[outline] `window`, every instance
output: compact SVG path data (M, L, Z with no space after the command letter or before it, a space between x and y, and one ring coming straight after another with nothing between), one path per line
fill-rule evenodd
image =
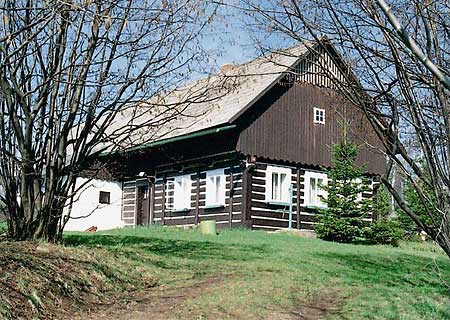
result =
M174 177L173 198L173 209L177 210L188 209L191 207L191 194L192 184L191 180L190 175L185 175L181 176Z
M310 206L318 206L322 207L326 206L322 201L321 197L326 197L327 193L320 187L327 184L327 178L326 174L317 172L305 172L305 205Z
M110 192L100 191L99 194L99 203L102 204L110 204Z
M215 170L207 171L206 182L206 206L221 206L225 205L226 181L226 177L223 169L219 169Z
M282 167L268 166L266 174L266 201L271 202L276 202L289 203L289 188L291 185L290 181L291 179L291 169Z
M314 109L314 121L312 121L316 124L325 124L325 109L315 108Z

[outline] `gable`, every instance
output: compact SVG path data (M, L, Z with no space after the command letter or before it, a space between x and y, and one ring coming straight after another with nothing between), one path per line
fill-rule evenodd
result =
M243 117L240 123L242 129L236 146L237 150L244 154L266 159L288 162L320 168L331 166L330 146L340 140L342 136L342 128L341 123L343 118L350 122L350 138L361 146L358 162L366 167L367 172L379 174L383 172L385 164L384 158L382 154L368 147L367 144L382 147L362 112L334 90L329 88L299 82L288 86L281 83L275 87L256 104L252 112ZM313 112L315 107L325 109L325 124L314 124L313 119Z
M338 81L341 85L348 82L348 79L352 79L353 77L349 70L345 70L345 65L339 55L328 42L323 45L316 46L296 64L288 75L285 80L289 83L306 83L317 86L326 88L337 89L337 83ZM340 61L340 65L336 63Z

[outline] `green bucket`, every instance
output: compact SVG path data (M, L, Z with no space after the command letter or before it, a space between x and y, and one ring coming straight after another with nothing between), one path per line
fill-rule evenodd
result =
M216 235L216 221L214 220L207 220L205 221L201 221L200 224L200 232L201 234L210 235Z

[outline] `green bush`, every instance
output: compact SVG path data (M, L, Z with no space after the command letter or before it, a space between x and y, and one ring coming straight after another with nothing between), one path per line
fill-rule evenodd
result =
M366 227L364 231L364 235L367 241L374 244L389 244L394 246L398 246L399 240L403 239L405 234L400 223L396 220L385 219L381 219L372 223L370 226Z

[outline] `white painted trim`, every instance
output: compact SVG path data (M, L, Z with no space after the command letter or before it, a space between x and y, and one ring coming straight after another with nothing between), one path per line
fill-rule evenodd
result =
M173 207L172 210L183 209L191 209L192 184L191 174L182 175L171 177L174 181L167 181L167 184L173 183L173 196L172 203ZM166 186L166 192L169 190ZM181 184L181 187L178 185Z
M277 212L277 209L273 209L263 208L253 207L250 209L254 210L267 212L278 213L284 213L282 212L278 210ZM284 212L285 213L288 213L288 209L285 209ZM297 211L293 210L293 214L297 213L295 212Z
M319 207L324 207L326 206L322 203L315 203L311 201L310 196L310 179L313 178L318 179L322 179L325 183L326 184L328 183L328 179L326 174L322 172L314 171L305 171L304 178L304 203L301 205L304 207L312 206ZM326 191L322 190L318 192L326 197Z
M223 213L207 214L201 214L198 216L203 217L209 217L220 216L229 215L229 212L225 212L227 213Z
M166 220L174 220L191 218L195 218L195 215L189 215L185 216L174 216L170 217L166 216L165 219Z
M313 123L316 124L325 124L326 114L326 110L322 108L314 107L313 110ZM317 120L316 118L316 114L322 112L323 114L323 121Z
M288 219L284 219L269 217L257 216L253 216L252 214L251 218L260 219L275 221L289 222L288 221L290 220Z
M210 170L206 172L206 189L205 202L205 206L221 205L225 205L226 193L227 190L226 185L227 184L226 180L225 169L213 169L215 170ZM216 185L211 183L211 178L215 179L219 178L219 191L216 190ZM214 192L217 192L219 199L214 199L215 197Z
M270 226L256 225L251 226L254 228L264 228L269 229L284 230L289 230L288 228L276 227Z
M292 172L291 168L276 166L268 165L266 169L265 190L265 198L266 202L269 201L278 201L289 202L289 188L292 183ZM282 189L284 192L279 199L272 199L272 173L281 174L286 174L286 180Z

